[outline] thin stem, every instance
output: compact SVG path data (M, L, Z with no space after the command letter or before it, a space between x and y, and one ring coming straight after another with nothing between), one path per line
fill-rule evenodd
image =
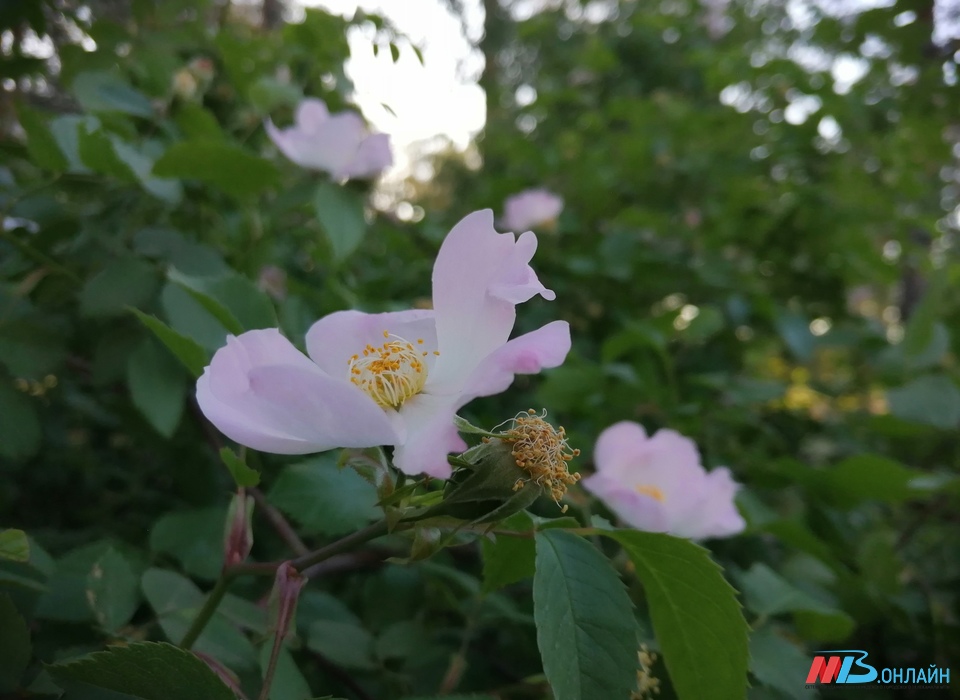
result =
M263 680L263 684L257 700L269 700L270 696L270 691L275 673L279 656L279 650L278 646L283 643L281 640L275 640L275 646L270 657L268 665Z
M387 534L389 529L387 521L383 519L351 534L337 541L306 555L299 557L291 562L297 571L301 572L320 562L351 549L360 544Z
M217 608L224 597L234 576L229 570L225 570L209 595L181 641L180 646L185 649L190 649L199 637L203 630L214 614Z
M226 567L179 645L186 649L191 648L209 622L226 593L233 579L241 575L249 574L256 575L275 573L277 568L282 562L264 564L248 564L242 563ZM351 534L322 548L295 559L290 562L297 571L302 573L308 568L337 555L352 549L360 544L387 534L389 528L386 518Z
M264 494L256 486L246 490L254 499L258 510L284 542L296 556L307 556L310 551L283 515L271 504L267 500Z

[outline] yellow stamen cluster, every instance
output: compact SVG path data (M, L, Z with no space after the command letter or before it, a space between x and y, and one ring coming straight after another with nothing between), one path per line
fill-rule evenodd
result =
M648 496L662 503L665 501L665 496L662 490L655 486L644 484L635 486L635 491L640 494Z
M568 486L578 482L581 474L569 472L567 463L580 454L580 450L571 448L568 444L563 426L556 429L545 420L546 411L539 415L531 409L520 413L510 421L511 427L503 433L502 440L512 444L513 448L511 454L515 458L517 466L530 474L530 479L519 479L513 488L518 491L527 482L531 480L545 488L550 494L554 501L558 503L565 493Z
M660 691L660 681L652 673L652 667L655 663L657 659L657 654L649 651L646 645L641 645L638 655L638 659L640 667L637 671L637 678L638 690L631 693L631 700L647 700L654 695L659 695Z
M427 379L427 368L423 360L429 353L419 349L404 339L391 334L385 330L383 334L386 341L379 348L369 344L359 354L355 354L348 360L350 381L362 389L381 406L385 408L398 408L403 402L422 391ZM417 339L417 345L424 345L424 339ZM439 351L434 351L434 355L439 355Z
M46 375L42 381L30 380L22 378L17 378L14 383L15 387L19 390L32 396L37 397L43 396L50 390L56 387L58 383L57 378L53 375Z

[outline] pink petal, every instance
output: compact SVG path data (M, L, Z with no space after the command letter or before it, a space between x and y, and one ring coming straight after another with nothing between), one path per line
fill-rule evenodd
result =
M324 101L316 98L306 98L300 102L296 110L295 117L295 124L299 130L308 134L314 134L318 132L329 117L329 111Z
M429 373L436 356L432 353L438 348L433 310L413 310L373 314L350 310L332 313L322 318L311 326L306 336L306 346L311 359L330 376L338 378L348 378L349 359L355 354L361 354L366 345L380 346L385 342L384 331L402 338L428 354L423 358Z
M640 493L601 473L597 473L581 480L582 486L599 498L627 524L641 530L653 532L667 532L668 520L663 504L651 496Z
M331 378L301 353L274 328L247 332L237 337L229 336L227 345L217 352L197 383L197 399L203 413L221 432L239 443L258 450L282 454L302 454L321 451L335 447L365 447L391 443L397 440L397 431L387 414L348 380Z
M706 486L703 500L697 512L697 517L691 519L686 529L690 533L685 536L697 539L704 539L714 537L727 537L743 531L747 524L736 507L735 496L740 487L733 479L729 469L721 467L708 473L706 477Z
M646 432L640 424L630 421L623 421L612 425L604 430L598 437L594 450L594 462L597 470L601 473L615 475L621 475L624 471L637 464L644 446L647 440Z
M406 401L399 410L406 430L406 440L395 448L393 458L394 464L407 474L426 473L433 477L447 479L452 471L447 459L448 454L463 452L467 447L454 425L453 418L457 407L452 397L420 394Z
M363 121L355 112L345 112L330 116L322 102L318 100L304 102L298 109L296 124L280 131L269 119L265 126L268 135L282 153L293 162L302 167L328 172L333 177L339 179L347 176L349 167L355 158L366 131Z
M367 137L360 143L353 162L348 167L350 178L367 178L377 176L386 168L393 164L393 160L389 136L385 134L375 134Z
M562 364L571 347L569 324L564 321L554 321L536 330L513 339L509 341L483 360L470 376L462 390L461 399L465 403L475 397L493 395L505 391L512 383L516 374L535 374L546 368L553 368Z
M543 188L526 190L505 199L503 225L507 228L514 231L524 231L555 220L563 210L563 200L557 195Z
M493 227L493 214L489 209L468 215L451 230L440 248L433 270L433 299L436 316L438 342L441 354L435 367L436 380L445 386L461 386L483 359L507 342L515 321L515 300L537 293L531 286L532 271L527 264L536 247L534 234L518 243L512 234L498 234ZM550 293L541 289L540 293L546 296Z

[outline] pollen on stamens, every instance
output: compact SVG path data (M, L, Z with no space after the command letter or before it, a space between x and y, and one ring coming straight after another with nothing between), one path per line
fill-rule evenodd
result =
M404 401L421 392L426 382L427 370L420 354L416 351L413 345L404 339L384 331L385 342L379 347L367 345L360 356L355 354L348 359L348 378L384 408L398 408Z
M567 487L577 482L580 478L580 473L569 473L568 462L581 453L579 449L571 448L567 441L564 428L557 429L545 420L546 410L539 415L532 408L527 411L518 413L510 422L510 427L502 433L502 440L512 444L513 448L511 454L516 461L517 466L530 474L529 479L519 479L514 485L514 490L519 490L523 484L531 480L543 487L559 505L560 499L565 495Z

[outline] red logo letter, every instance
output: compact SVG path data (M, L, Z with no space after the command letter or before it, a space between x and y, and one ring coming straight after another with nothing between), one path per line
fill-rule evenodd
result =
M828 663L823 656L816 656L813 661L806 681L807 684L812 684L817 682L818 678L821 683L831 683L837 675L841 664L841 657L831 656Z

